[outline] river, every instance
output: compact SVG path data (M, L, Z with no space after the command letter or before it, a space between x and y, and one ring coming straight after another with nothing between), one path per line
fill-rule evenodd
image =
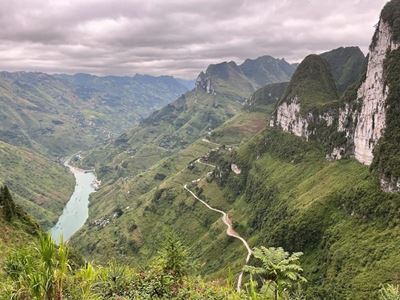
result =
M62 236L65 242L70 239L74 233L78 231L84 224L88 218L89 208L89 197L91 193L95 192L98 182L95 175L92 171L87 171L74 167L70 165L70 158L64 164L74 175L76 180L75 189L70 199L65 206L63 211L56 224L49 232L56 243L59 243L61 236Z

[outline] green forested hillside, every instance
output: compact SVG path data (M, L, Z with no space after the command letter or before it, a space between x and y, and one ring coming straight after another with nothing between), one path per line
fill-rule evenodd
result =
M243 73L252 81L254 86L261 87L271 83L284 82L288 80L292 75L297 66L292 64L290 64L283 59L276 59L270 56L263 56L256 59L247 59L239 66Z
M267 56L237 64L233 61L210 65L196 80L194 89L186 91L190 83L167 77L98 77L84 74L52 76L34 73L5 73L0 76L0 105L4 106L0 135L12 144L0 142L0 253L0 299L230 299L235 300L360 299L398 300L400 281L400 215L399 142L399 50L395 48L399 35L400 0L391 0L384 10L372 44L380 42L379 50L371 48L373 72L364 76L368 82L358 94L356 90L366 66L363 53L356 47L339 48L319 55L309 55L298 66ZM94 168L101 182L100 188L90 196L89 218L85 224L68 242L56 246L25 213L24 208L48 228L56 218L73 189L73 178L61 165L31 151L39 151L51 157L64 155L76 149L84 140L86 148L72 162L85 168ZM375 158L371 168L344 146L355 147L354 133L361 135L362 154L368 156L374 136L369 133L378 127L384 128L374 135L382 135L374 151ZM395 188L385 190L382 185L386 175ZM356 124L364 124L367 130L354 131ZM285 126L276 126L278 113ZM167 101L170 95L180 95L175 101ZM381 27L383 20L391 26ZM163 101L162 109L154 110Z
M271 108L273 109L275 105L280 99L284 93L290 82L283 82L279 83L269 84L255 91L250 98L246 101L245 108L250 111L263 111L267 114L271 113Z
M12 191L14 197L17 204L21 206L28 212L47 229L57 221L58 217L61 213L65 204L68 200L73 191L75 182L72 174L63 166L59 163L42 156L22 147L14 146L0 141L0 160L1 164L0 171L0 183L7 184Z
M296 70L286 90L284 95L280 101L280 103L286 102L291 103L296 98L300 103L302 114L305 114L311 110L322 106L328 103L338 99L337 91L334 79L327 62L318 55L308 55L301 63Z
M190 162L207 153L215 145L201 138L206 136L221 137L227 136L230 142L236 143L245 137L256 133L266 125L265 115L261 112L243 113L233 118L229 123L213 131L225 121L241 111L241 106L245 99L234 91L215 89L211 94L199 87L144 120L141 124L104 147L91 152L82 162L86 166L94 166L103 182L103 186L99 192L93 195L90 210L89 222L77 237L75 242L83 252L99 258L108 253L122 256L128 260L149 259L154 251L154 243L161 234L165 223L154 224L163 208L155 204L163 185L171 186L180 194L183 190L183 184L190 178L195 179L186 168ZM109 237L115 232L112 226L100 226L94 225L109 218L114 225L121 229L111 244ZM232 84L231 77L224 76L224 72L217 71L219 84L225 87ZM113 219L112 215L117 210L121 210L125 213L117 219ZM127 257L125 253L137 253L136 257ZM207 228L196 229L192 228L207 233ZM171 220L164 221L171 225L175 222ZM189 240L197 239L195 234ZM177 212L173 212L173 216L178 216ZM225 127L229 134L224 134ZM191 204L194 200L187 199ZM98 236L104 236L99 241Z
M87 149L102 141L104 141L130 127L156 109L165 105L187 91L186 86L171 77L154 77L137 75L133 77L99 77L87 74L67 75L50 75L42 73L18 72L14 73L0 72L0 139L11 144L27 147L51 156L64 156L78 150Z
M323 59L327 61L335 81L339 94L343 94L346 89L352 85L358 83L365 68L367 63L363 53L358 47L341 47L331 51L320 54Z
M282 246L293 251L304 251L303 262L308 283L308 292L311 298L324 299L362 299L375 298L381 283L396 282L400 269L397 247L400 243L399 210L400 200L398 194L387 194L381 191L374 175L369 172L368 168L352 160L346 160L331 162L325 160L324 153L317 144L308 143L297 137L275 130L270 129L253 138L249 143L240 147L234 155L222 152L216 160L220 169L214 177L225 199L229 199L233 216L242 232L253 242L270 246ZM235 163L243 170L240 176L235 175L229 168L231 162ZM215 190L215 185L210 183L210 189Z

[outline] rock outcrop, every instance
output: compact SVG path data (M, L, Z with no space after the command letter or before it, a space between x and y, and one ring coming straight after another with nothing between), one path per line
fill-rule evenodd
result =
M211 78L208 76L202 71L198 76L195 83L195 88L198 90L202 90L209 94L213 94L214 93L214 89L212 86L211 82Z
M326 61L317 55L310 55L304 59L296 71L287 89L278 106L273 120L270 126L275 126L283 130L308 139L313 132L309 125L315 122L323 121L331 126L333 123L333 117L326 113L318 115L319 108L324 106L337 99L338 95L336 91L335 83Z
M361 163L372 167L378 174L382 189L387 192L393 192L400 191L400 176L397 167L391 166L400 150L393 132L397 130L392 121L398 117L397 110L393 110L397 103L399 94L397 90L400 75L398 71L400 63L400 17L400 9L392 10L400 7L400 0L392 0L384 8L370 47L367 67L361 83L357 87L349 88L339 101L334 101L329 90L329 77L323 69L323 65L315 59L306 65L307 57L300 65L293 78L286 93L276 110L271 126L276 126L295 135L315 140L323 144L327 149L327 159L331 160L340 159L347 156L352 156ZM300 78L300 83L293 83L296 77ZM301 76L295 75L301 70ZM391 134L385 134L390 128ZM326 106L327 100L332 101Z
M294 97L290 103L284 102L278 106L276 114L276 124L284 131L292 133L297 136L304 137L308 139L309 135L308 128L308 123L307 119L303 117L300 113L300 102L298 97Z
M386 125L386 99L389 91L384 79L384 61L387 53L399 47L399 44L394 43L392 39L391 27L385 21L380 21L375 37L376 41L374 47L371 47L369 55L368 67L365 80L358 89L357 96L362 102L361 110L357 115L357 123L354 135L354 152L355 158L363 164L370 165L373 160L373 150L379 140L382 136Z

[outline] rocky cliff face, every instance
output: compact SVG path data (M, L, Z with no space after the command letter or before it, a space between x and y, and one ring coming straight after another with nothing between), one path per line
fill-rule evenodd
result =
M330 126L333 124L333 118L326 112L319 114L320 108L328 104L332 101L338 98L333 77L329 70L327 62L317 55L310 55L300 64L293 77L287 89L278 106L273 120L270 125L278 127L283 130L304 138L309 139L310 135L314 134L314 130L310 125L315 123L324 122Z
M283 100L277 108L274 120L271 124L291 133L309 139L313 139L325 145L328 149L327 158L332 159L340 159L345 156L353 156L361 163L367 165L374 164L373 168L377 170L382 189L388 192L400 191L400 178L387 161L394 160L400 150L394 141L393 128L398 128L393 123L393 118L399 117L394 107L398 99L397 88L400 75L398 71L396 57L400 48L400 41L394 37L399 30L394 19L400 21L400 17L390 12L387 5L383 12L370 47L367 69L363 80L358 86L345 93L341 100L310 110L305 115L304 110L305 97L311 97L305 94ZM314 89L317 82L322 87L322 82L313 80L314 85L307 82L309 88ZM400 6L399 0L389 2L390 5ZM390 123L390 134L384 134L388 128ZM390 15L390 20L385 19L384 15ZM310 68L305 70L310 72Z
M374 47L371 47L369 55L368 67L365 80L358 89L357 96L362 102L361 110L357 115L357 123L354 135L354 152L355 158L363 164L370 165L373 160L373 150L379 140L382 136L386 125L386 99L389 91L384 79L384 61L387 53L399 47L399 44L394 43L392 39L392 34L390 26L385 21L380 21L375 37L376 41Z
M276 114L276 124L283 130L291 133L297 136L304 137L308 139L309 135L308 126L309 125L307 119L303 117L300 113L300 102L297 96L291 99L290 103L284 102L278 106ZM274 121L271 122L272 126L274 126Z
M209 94L213 94L214 93L214 89L212 86L211 82L211 78L208 76L203 72L201 72L197 78L195 84L195 88L198 90L202 90Z

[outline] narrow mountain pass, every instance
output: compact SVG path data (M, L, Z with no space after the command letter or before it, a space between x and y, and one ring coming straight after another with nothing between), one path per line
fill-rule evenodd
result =
M221 210L215 208L211 206L206 202L200 198L192 191L188 187L186 183L183 188L190 193L195 199L199 201L210 210L218 213L222 215L222 219L223 223L227 226L226 234L231 237L235 238L241 241L245 247L247 251L247 255L245 261L246 265L248 262L252 254L252 251L246 240L235 231L233 227L232 221L227 213ZM241 271L238 278L236 289L239 291L241 290L242 281L243 275L243 271ZM200 157L194 162L198 163L215 168L216 166L208 163L202 162ZM201 177L193 182L198 182L204 177Z

